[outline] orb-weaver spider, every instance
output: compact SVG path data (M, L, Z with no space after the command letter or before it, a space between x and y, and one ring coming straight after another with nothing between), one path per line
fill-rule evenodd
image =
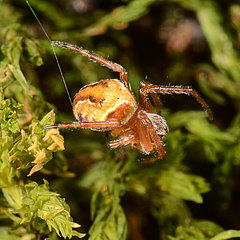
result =
M195 90L188 86L167 86L153 85L147 82L141 82L140 84L138 104L136 101L133 93L128 85L127 78L127 71L121 65L107 60L88 51L76 46L70 44L57 41L53 41L51 45L59 46L82 54L88 57L89 59L97 62L120 74L119 79L112 79L104 80L84 86L75 96L73 104L73 112L77 121L72 123L60 124L53 126L46 126L45 129L60 128L88 128L97 131L111 131L111 135L118 138L108 143L109 148L116 148L120 146L130 144L132 147L140 149L143 153L148 154L154 151L157 151L157 156L147 160L152 162L163 157L166 153L163 147L162 137L166 135L168 128L166 121L163 117L157 114L149 99L150 94L155 105L161 104L160 100L157 95L158 93L163 94L183 94L192 95L202 106L208 113L211 119L211 111L208 106Z

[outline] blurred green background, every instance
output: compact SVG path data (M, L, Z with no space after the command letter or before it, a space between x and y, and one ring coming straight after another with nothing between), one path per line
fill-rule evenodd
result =
M12 203L9 198L13 192L34 199L33 186L40 189L40 193L47 195L45 191L58 192L69 205L73 221L82 225L80 232L88 233L85 239L127 239L131 240L164 239L178 240L183 239L205 239L220 240L240 237L239 203L240 197L240 62L239 54L240 40L240 6L238 1L186 0L127 0L119 1L87 0L55 1L33 0L30 3L51 39L75 44L123 66L128 72L128 79L136 98L140 81L148 81L154 84L193 86L209 105L213 113L213 120L209 121L206 114L199 104L190 96L172 95L160 96L163 104L162 115L168 122L169 134L163 139L167 153L163 160L144 164L141 160L148 158L135 149L128 147L111 150L104 144L112 139L108 134L81 129L60 131L64 138L65 151L61 144L62 136L56 133L49 144L42 126L55 123L53 112L46 114L54 109L57 123L74 122L71 104L68 98L49 42L25 1L0 1L0 34L1 134L1 149L0 186L3 190L1 195L0 220L0 239L38 239L57 239L61 237L76 235L72 232L72 224L62 224L60 217L53 223L49 216L44 217L29 203L22 201ZM55 47L72 99L82 86L103 79L118 78L118 74L78 54ZM58 200L45 199L46 208L57 205ZM39 157L41 150L45 153L44 157ZM27 178L31 167L33 175ZM69 225L68 231L61 225ZM59 145L50 148L54 142ZM45 178L49 183L42 183Z

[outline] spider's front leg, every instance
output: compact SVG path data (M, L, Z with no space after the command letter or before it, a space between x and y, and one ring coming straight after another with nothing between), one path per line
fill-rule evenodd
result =
M57 46L68 49L72 51L74 51L86 56L91 60L98 62L103 65L112 70L116 72L119 72L120 76L120 81L126 86L124 87L128 87L127 84L127 72L122 66L118 64L105 59L90 52L89 51L82 48L68 43L64 43L59 41L52 41L51 44L55 46Z
M208 114L209 119L212 120L213 117L210 109L206 102L205 102L195 90L188 86L162 86L156 85L148 84L139 90L139 97L143 103L144 101L144 99L148 98L148 94L154 93L167 94L185 94L193 96L202 106L206 111Z
M70 128L87 128L98 131L107 131L112 129L113 128L120 126L121 124L119 121L115 120L110 120L112 121L94 122L75 122L71 123L61 124L50 126L45 126L44 128L45 130L50 129Z

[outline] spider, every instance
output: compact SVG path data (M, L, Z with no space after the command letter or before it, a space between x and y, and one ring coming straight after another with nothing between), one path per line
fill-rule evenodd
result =
M51 44L57 46L71 50L82 54L86 56L91 60L95 61L120 74L119 79L112 79L102 80L82 87L76 95L73 102L73 112L77 122L63 124L59 124L54 126L46 126L45 129L60 128L87 128L96 131L111 131L111 135L118 138L106 144L111 148L116 148L120 146L130 145L135 148L137 148L145 154L149 154L153 152L157 152L156 156L146 161L152 162L163 157L166 153L163 146L162 139L168 132L168 127L165 119L156 112L149 98L151 95L154 105L162 106L157 94L183 94L192 95L202 106L207 112L211 119L211 110L202 98L198 94L195 90L188 86L166 86L154 85L147 82L141 82L140 84L138 104L133 93L128 85L127 78L127 71L119 64L112 62L74 45L57 41L52 41Z

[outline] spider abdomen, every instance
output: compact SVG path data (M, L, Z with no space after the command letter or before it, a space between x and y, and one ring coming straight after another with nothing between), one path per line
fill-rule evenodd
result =
M119 80L111 79L109 80L102 80L98 82L90 84L86 86L79 90L75 97L73 105L73 112L77 120L81 122L105 122L113 119L118 120L123 123L127 122L131 117L136 110L137 106L135 99L133 95L128 88L125 87Z

